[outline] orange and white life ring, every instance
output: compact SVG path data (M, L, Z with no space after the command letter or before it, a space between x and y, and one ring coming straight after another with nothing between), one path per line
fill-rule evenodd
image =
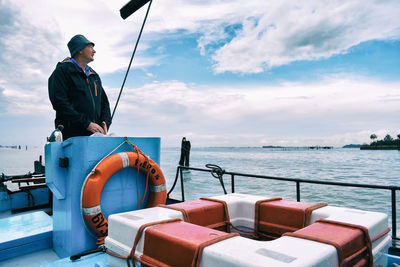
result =
M101 200L101 194L104 187L109 178L114 174L124 168L136 168L144 173L148 178L149 187L150 191L148 200L147 207L153 207L166 202L167 195L165 178L160 168L156 163L141 152L123 152L108 156L96 165L94 169L89 174L84 181L81 193L81 210L82 216L86 224L93 234L101 240L107 236L108 232L108 222L101 210L100 204Z

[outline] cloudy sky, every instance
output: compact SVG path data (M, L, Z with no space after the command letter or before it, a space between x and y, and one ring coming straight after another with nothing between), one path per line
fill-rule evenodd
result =
M370 142L369 136L374 132L381 140L387 133L396 138L400 128L400 0L345 0L341 1L315 0L302 1L282 0L154 0L137 53L110 130L119 136L160 136L163 146L179 146L183 135L192 141L192 146L339 145ZM95 61L90 64L100 75L113 110L147 5L126 20L120 19L119 10L128 0L37 0L33 1L11 0L0 0L0 145L27 144L42 145L53 129L55 112L51 108L47 92L47 81L57 62L68 56L67 42L74 34L81 33L96 44Z

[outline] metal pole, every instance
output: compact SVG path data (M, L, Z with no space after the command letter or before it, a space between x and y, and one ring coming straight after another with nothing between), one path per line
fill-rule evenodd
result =
M136 43L132 54L130 60L121 88L119 94L113 111L111 117L111 121L112 121L115 114L116 109L118 105L122 92L127 79L130 68L131 68L132 62L134 58L139 42L145 25L149 12L152 2L152 0L151 0L149 4L141 27Z
M391 189L391 193L392 209L392 235L393 237L397 237L396 220L396 191L395 189Z
M296 190L297 202L300 202L300 182L298 181L296 181Z
M186 201L185 200L184 189L183 174L181 166L180 168L179 166L180 172L181 188L182 198L182 202Z
M167 198L169 198L169 196L172 192L174 189L176 185L179 173L179 166L176 171L176 174L174 182L171 188L167 194Z
M231 177L231 189L232 193L235 193L235 185L234 174L232 174Z

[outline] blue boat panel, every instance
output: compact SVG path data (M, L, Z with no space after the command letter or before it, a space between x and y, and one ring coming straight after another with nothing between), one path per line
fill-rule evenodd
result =
M142 200L145 189L145 176L140 172L137 178L137 170L128 168L122 170L111 177L104 187L103 192L101 198L101 205L102 211L106 218L111 214L118 213L126 211L138 209L138 203L140 204ZM139 181L139 202L137 198L136 180L138 177ZM147 191L143 204L139 206L141 208L145 207L149 195ZM108 200L113 199L113 202ZM115 196L119 196L116 199Z
M5 250L12 248L18 248L23 246L27 244L31 244L36 242L40 243L41 242L45 242L49 241L50 246L46 246L45 248L50 248L51 246L52 234L51 230L46 232L37 234L33 234L28 236L18 238L2 243L1 244L0 249L0 253L4 253ZM27 252L23 252L24 255Z
M45 235L41 234L43 235L37 235L45 238L41 239L37 239L33 242L26 243L30 239L28 238L23 239L24 243L17 246L10 247L3 250L0 250L0 261L6 260L33 252L48 248L52 247L51 246L52 241L51 234Z
M64 179L57 179L57 177L66 177L66 170L63 168L57 168L59 159L63 157L62 151L63 152L62 148L64 143L57 142L53 142L45 146L45 163L46 167L45 169L46 183L48 187L52 192L54 197L58 199L65 199L65 191L66 185Z
M31 213L0 219L0 260L3 260L35 251L51 247L52 233L52 218L42 211L41 211Z
M75 267L109 267L106 253L96 253L89 255L85 256L80 259L75 261L70 261L69 257L58 260L47 264L40 265L37 267L70 267L68 266Z
M0 212L10 210L11 204L11 202L7 192L0 187Z
M53 202L53 247L58 256L62 258L96 248L96 239L88 231L82 218L80 207L81 190L84 181L94 166L111 152L116 153L134 150L130 144L125 143L113 152L126 138L120 137L73 137L62 143L51 143L45 146L46 156L46 182L54 193ZM137 191L139 191L139 202L141 202L146 187L144 174L140 173L138 183L138 190L136 184L137 171L133 169L123 169L111 177L103 189L101 199L101 209L107 218L109 214L138 209ZM129 137L128 140L134 144L143 152L159 164L160 156L160 138L135 138ZM68 167L59 167L59 158L68 158ZM141 207L145 207L148 195L146 195Z
M38 189L30 190L30 193L34 202L30 202L28 197L28 193L26 192L20 192L10 195L11 203L11 209L15 209L27 207L35 205L45 204L49 202L48 199L49 199L48 188L36 188Z
M399 256L388 254L387 257L388 257L387 259L388 263L387 261L388 264L386 265L391 267L392 266L400 265L400 256Z

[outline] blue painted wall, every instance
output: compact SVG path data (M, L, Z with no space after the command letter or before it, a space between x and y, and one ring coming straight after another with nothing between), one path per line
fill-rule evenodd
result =
M46 183L53 193L53 248L61 258L70 256L96 247L96 240L88 231L82 218L80 207L81 188L86 177L97 163L124 141L124 137L73 137L61 143L54 142L46 145L45 149ZM127 168L120 171L111 177L103 189L101 200L101 208L105 216L115 213L137 209L136 169ZM160 163L160 138L140 138L131 137L127 139L158 164ZM145 190L145 176L140 172L139 179L140 200ZM125 142L115 153L126 151L133 151L132 146ZM59 158L65 158L69 159L69 165L66 169L59 166Z

